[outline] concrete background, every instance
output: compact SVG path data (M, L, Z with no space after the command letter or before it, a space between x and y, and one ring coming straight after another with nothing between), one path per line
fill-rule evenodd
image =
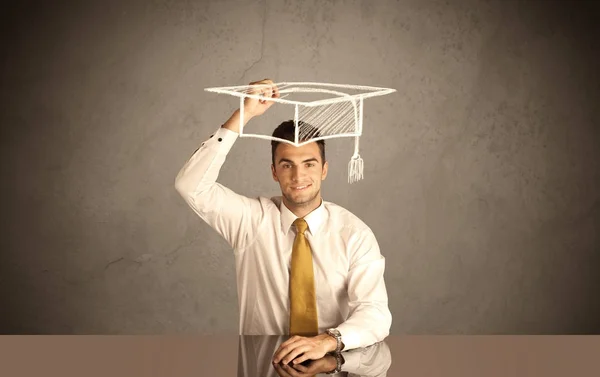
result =
M392 334L497 334L600 333L600 308L597 291L600 286L599 97L597 3L557 1L173 1L20 2L4 10L1 90L3 235L0 271L0 333L124 334L161 333L236 333L238 317L233 254L222 240L188 209L173 187L177 172L197 146L233 112L238 101L202 91L206 87L244 84L267 77L280 81L317 81L393 87L398 93L370 100L365 107L365 130L361 145L367 177L357 185L346 184L347 162L354 148L351 139L328 142L330 174L324 185L324 197L351 210L373 228L387 262L386 279L393 318ZM278 195L278 186L269 178L270 148L267 141L243 138L235 145L222 172L220 182L246 195Z

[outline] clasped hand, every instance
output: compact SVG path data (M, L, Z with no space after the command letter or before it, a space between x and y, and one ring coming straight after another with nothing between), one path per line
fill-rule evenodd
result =
M335 348L335 339L326 334L321 334L313 337L293 336L289 339L281 344L273 356L273 363L276 364L280 363L288 365L291 361L292 365L297 365L307 360L315 360L323 358L327 353L333 351Z
M278 363L273 365L274 369L280 377L304 377L313 376L320 373L326 373L332 371L336 368L337 364L336 357L329 355L316 360L311 360L308 365L300 364L295 364L291 365Z

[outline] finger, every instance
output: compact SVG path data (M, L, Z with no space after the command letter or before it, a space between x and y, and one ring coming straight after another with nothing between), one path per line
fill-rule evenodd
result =
M311 348L307 347L309 350L300 353L298 357L294 358L292 363L295 364L299 364L304 362L308 360L317 360L322 358L322 356L320 355Z
M281 349L275 356L274 361L277 362L287 363L288 361L292 359L289 358L291 351L292 353L294 348L292 344L292 346L288 346Z
M284 363L283 368L290 376L295 377L302 377L303 375L302 373L294 369L293 367L286 364L285 365Z
M262 97L260 101L261 101L262 104L266 103L269 98L271 98L272 92L271 88L269 86L265 86L261 91L260 96Z
M288 353L288 355L283 358L283 362L286 364L290 362L300 355L311 350L311 346L307 345L302 345L296 347Z
M294 343L300 340L304 339L306 338L296 335L293 336L284 342L282 343L280 347L284 347Z
M294 359L293 359L292 363L295 365L299 364L305 361L310 359L310 354L308 353L304 353Z
M260 93L260 89L261 90L268 87L268 86L273 84L274 83L270 80L259 80L261 81L257 81L249 83L250 88L258 88L258 93Z
M248 83L250 84L248 85L252 85L266 83L270 83L268 82L272 83L272 80L267 78L264 79Z
M288 363L300 354L303 353L300 350L306 349L307 345L305 340L299 340L289 345L282 349L282 354L281 359L282 359L284 363Z
M274 367L277 373L280 377L291 377L289 373L285 370L284 370L283 366L279 364L275 364Z
M252 83L249 85L251 85L247 90L248 94L255 94L259 93L259 86L258 88L257 83Z
M271 97L272 93L271 94L272 91L271 86L274 84L272 80L268 79L264 79L253 83L260 86L261 90L260 94L265 96L266 97Z
M310 368L301 364L293 364L292 366L294 369L303 373L307 373L308 372Z
M264 92L265 102L269 101L267 100L273 97L273 87L272 82L268 82L270 83L266 83L266 85L264 89Z
M303 352L301 352L299 356L293 360L293 363L301 363L307 360L318 360L324 357L325 355L313 346L312 345L308 345Z
M264 89L268 83L267 84L264 80L251 82L250 81L249 86L246 90L247 95L248 94L255 95L261 95Z
M277 351L275 355L279 355L283 353L287 353L289 346L298 341L300 339L293 337L280 344Z
M282 358L286 356L288 352L287 348L282 345L280 345L280 346L275 353L273 357L273 362L275 363L279 363L282 359Z
M289 358L290 352L292 352L293 348L286 347L282 349L275 355L274 360L274 362L279 363L277 362L287 363L294 358Z
M266 97L269 99L275 98L274 95L275 90L273 85L268 88Z
M259 103L264 104L265 100L263 99L265 95L265 89L262 87L260 87L256 92L255 94L259 97L258 99Z
M279 362L295 347L294 344L300 341L302 341L306 339L306 338L299 336L293 336L293 337L287 340L280 345L274 356L274 360L275 362Z
M276 85L273 85L273 98L280 98L280 94L279 89Z

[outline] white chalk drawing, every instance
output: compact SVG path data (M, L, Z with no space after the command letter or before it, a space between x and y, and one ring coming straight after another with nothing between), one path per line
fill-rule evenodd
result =
M348 137L355 137L355 149L348 166L348 182L353 183L364 178L364 164L359 152L359 140L363 130L363 104L365 99L389 94L396 91L395 89L366 86L324 83L302 82L281 82L276 84L280 94L279 98L264 97L260 94L253 94L261 89L271 87L273 84L262 84L224 87L206 88L205 91L236 96L240 98L240 137L251 137L288 143L297 146L301 146L306 143L333 138ZM243 122L244 98L252 98L271 101L290 106L296 128L295 138L294 142L267 135L249 133L244 131ZM296 100L290 99L302 93L316 94L327 98L313 100ZM315 128L300 127L303 122Z

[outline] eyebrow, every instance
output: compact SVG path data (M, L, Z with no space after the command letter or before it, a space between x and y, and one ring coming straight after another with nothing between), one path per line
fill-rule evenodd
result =
M302 161L302 163L313 162L319 162L318 159L313 157ZM291 164L294 164L294 162L288 159L283 158L277 163L280 164L283 162L287 162Z

